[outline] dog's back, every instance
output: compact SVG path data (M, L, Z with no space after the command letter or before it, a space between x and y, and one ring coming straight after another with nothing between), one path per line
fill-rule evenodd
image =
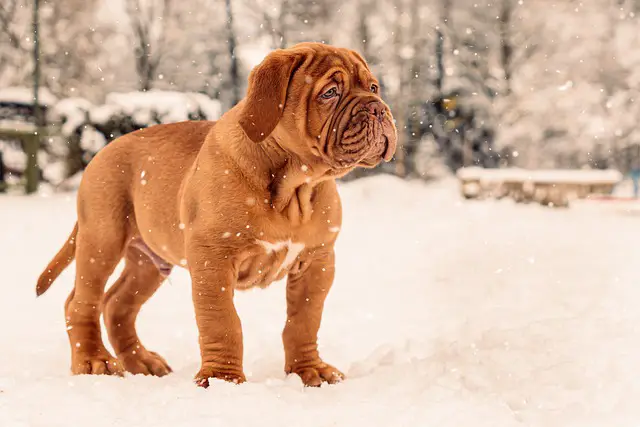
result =
M127 235L137 234L141 219L144 227L150 227L159 222L176 221L177 213L176 199L182 179L193 163L209 132L216 123L211 121L186 121L177 123L158 125L132 132L117 138L100 151L87 167L83 176L78 194L78 216L81 223L88 215L96 217L115 217L128 220L120 226L128 230ZM77 224L70 237L39 278L37 289L37 295L44 293L58 276L71 262L75 256L75 239L78 229ZM151 218L145 207L153 203L156 207ZM165 203L154 203L149 199L162 199ZM92 230L108 234L112 232L107 230ZM138 192L138 197L133 197L133 191Z

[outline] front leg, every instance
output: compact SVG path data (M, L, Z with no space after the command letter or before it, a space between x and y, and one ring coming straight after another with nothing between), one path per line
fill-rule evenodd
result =
M245 381L243 370L243 348L241 324L233 302L235 276L233 272L233 267L226 257L218 255L205 247L190 248L188 260L192 283L192 289L196 320L199 333L199 342L202 362L200 371L195 376L196 383L205 388L209 386L209 378L217 378L236 383L240 383Z
M323 381L331 384L344 380L344 375L334 367L326 363L320 358L317 347L317 336L320 325L325 299L333 282L335 271L334 264L335 258L333 248L311 255L306 259L302 260L303 266L306 261L308 265L296 273L289 275L287 285L287 321L283 333L283 339L285 354L285 372L290 373L295 373L300 376L305 386L320 386Z

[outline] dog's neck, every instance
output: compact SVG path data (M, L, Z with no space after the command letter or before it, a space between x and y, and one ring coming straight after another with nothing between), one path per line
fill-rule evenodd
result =
M236 118L240 108L236 106L225 114L216 125L219 131L215 140L216 149L227 155L236 164L238 171L257 192L269 192L271 196L271 204L275 210L285 213L293 223L303 223L309 220L312 212L312 203L314 192L314 187L321 182L338 178L345 175L349 170L336 171L320 159L310 154L306 156L290 152L283 147L277 136L271 135L261 142L257 143L250 140L239 126ZM218 139L230 134L234 136L230 139L234 144Z

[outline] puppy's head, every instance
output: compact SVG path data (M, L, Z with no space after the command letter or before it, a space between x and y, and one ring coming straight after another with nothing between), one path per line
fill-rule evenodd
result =
M272 134L284 149L306 157L310 154L320 159L334 169L345 169L357 166L374 167L383 160L389 161L395 152L397 135L390 110L379 95L379 84L363 58L354 51L316 43L302 43L291 48L272 52L250 73L248 90L240 118L240 125L251 140L259 143Z

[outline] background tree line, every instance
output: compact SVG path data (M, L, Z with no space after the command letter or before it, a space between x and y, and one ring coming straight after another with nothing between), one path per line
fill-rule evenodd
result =
M546 167L616 167L625 170L631 161L629 153L640 141L637 125L640 107L640 0L433 0L135 0L42 0L42 84L59 97L82 97L98 103L110 92L154 89L199 92L220 100L225 110L244 95L247 73L269 50L308 40L345 45L363 53L382 82L383 95L392 106L400 131L401 148L391 169L399 175L431 177L444 165L451 170L464 165ZM0 4L0 87L30 85L32 64L31 0L3 0Z

